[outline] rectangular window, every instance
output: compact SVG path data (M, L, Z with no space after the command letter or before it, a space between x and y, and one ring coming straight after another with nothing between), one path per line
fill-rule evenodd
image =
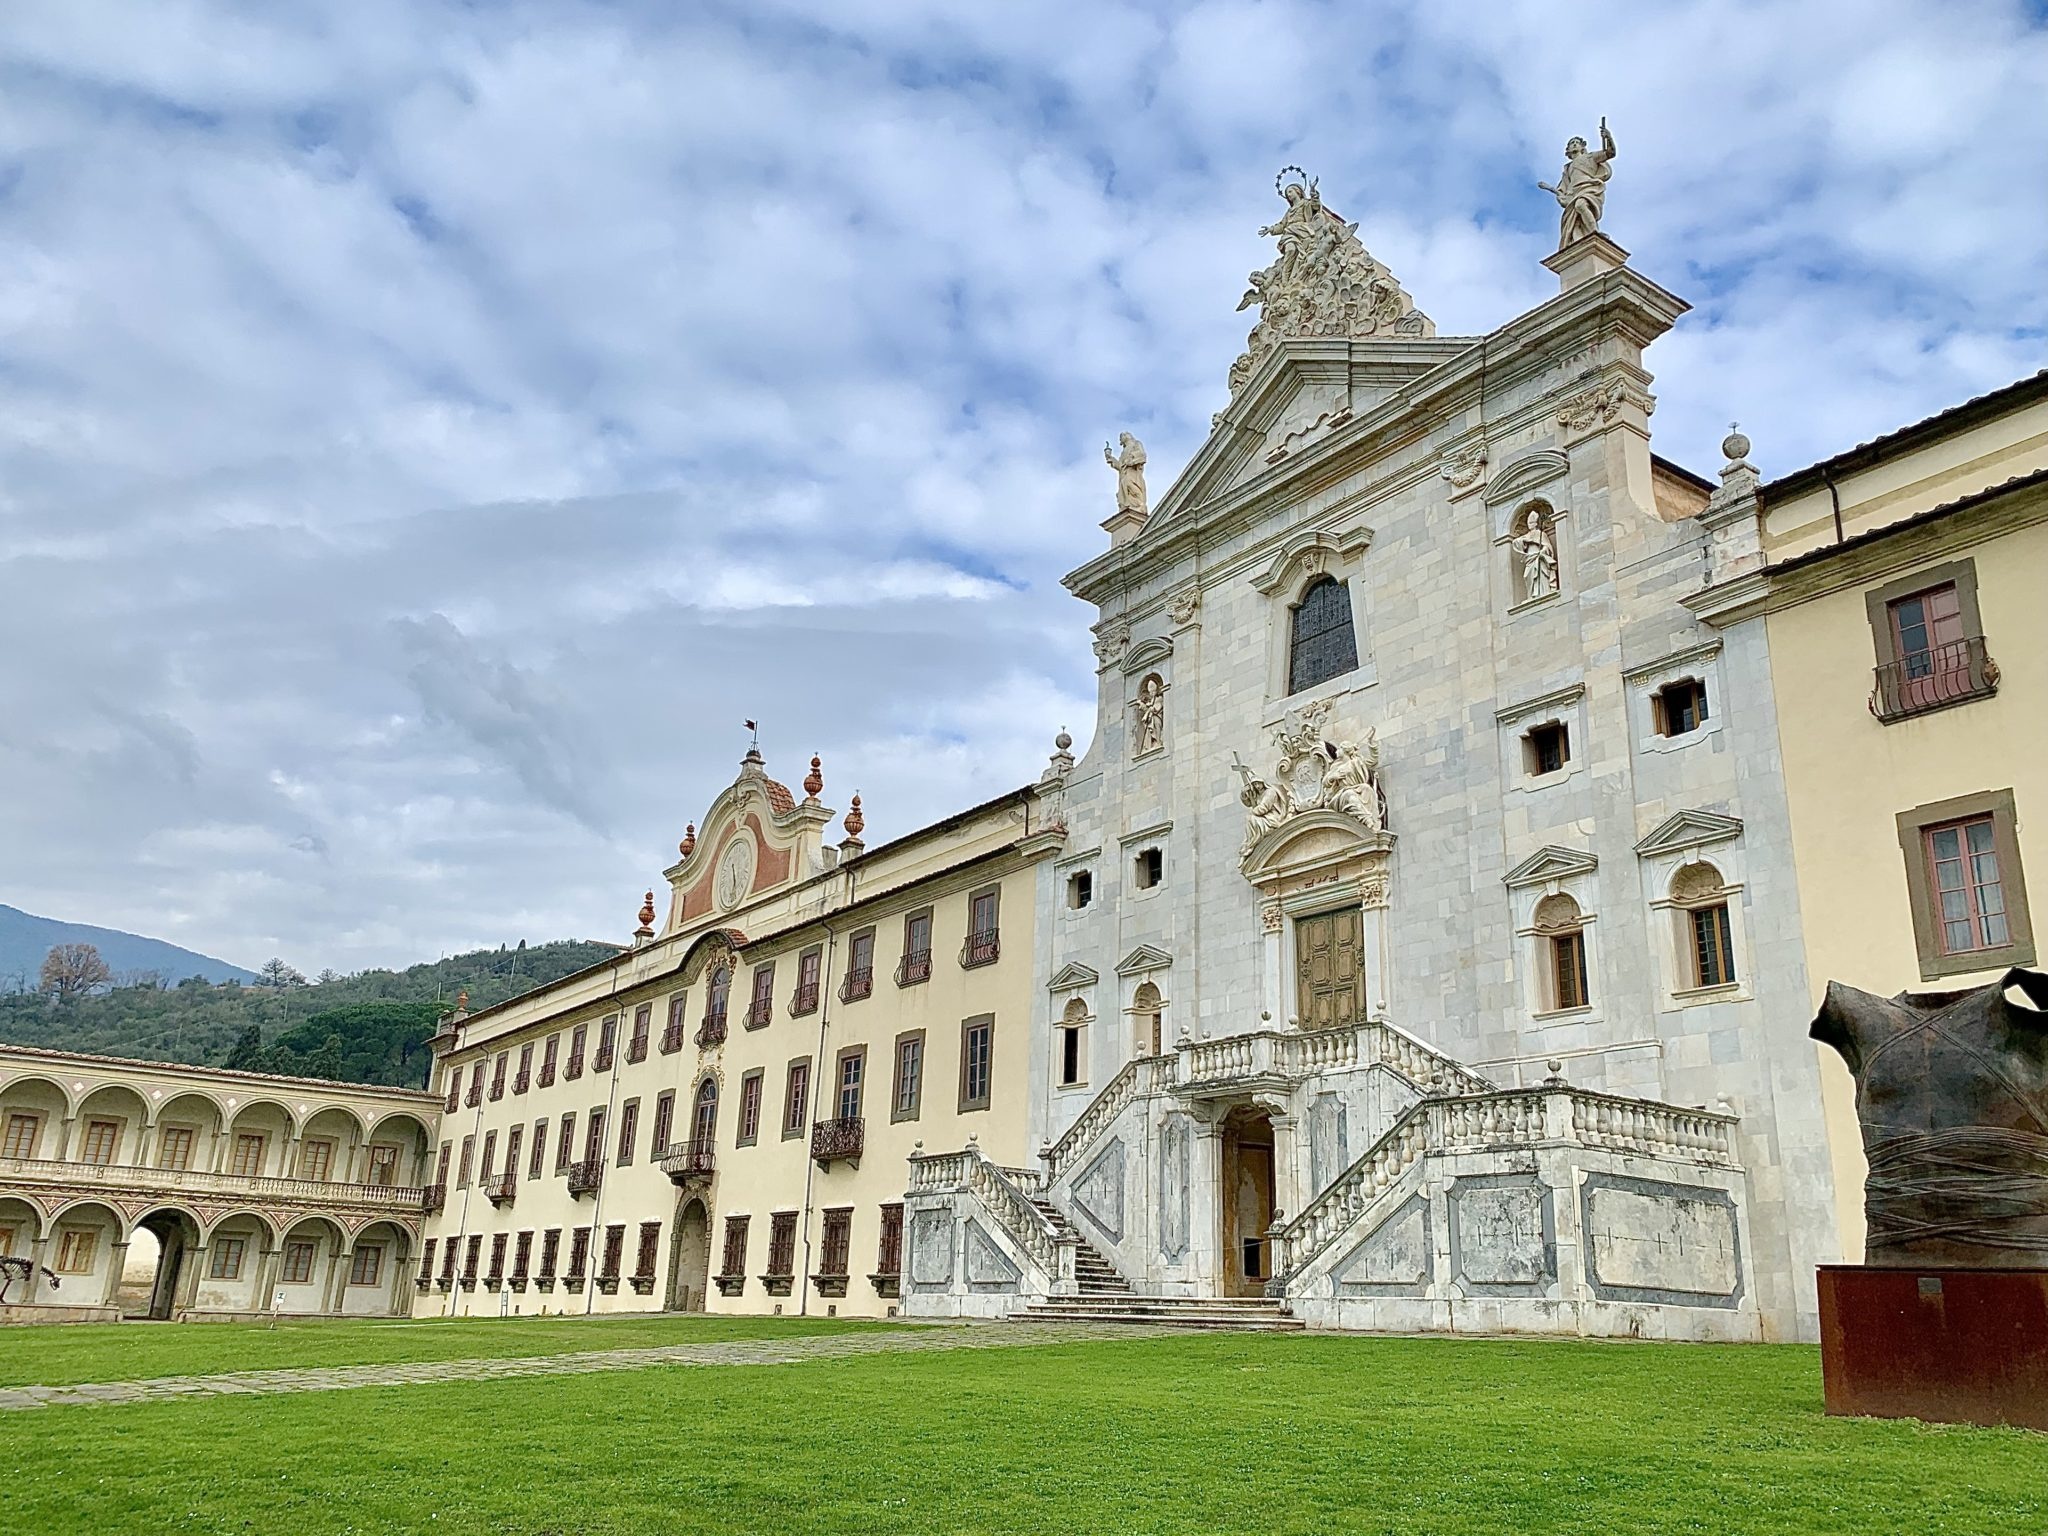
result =
M824 1209L819 1274L828 1277L844 1277L848 1272L851 1241L852 1209L847 1207Z
M651 1281L656 1273L661 1225L660 1221L643 1221L638 1228L638 1245L634 1278L641 1282Z
M1938 938L1941 954L1950 955L2005 948L2011 942L1993 818L1985 816L1927 829L1924 833L1930 886L1940 918Z
M726 1217L721 1272L722 1277L744 1276L750 1219L746 1214Z
M475 1138L473 1134L466 1136L462 1139L456 1186L459 1189L468 1188L472 1178Z
M459 1064L450 1064L446 1070L446 1083L445 1112L455 1113L460 1106L462 1070Z
M601 1162L605 1150L604 1133L606 1114L604 1106L594 1106L587 1116L584 1152L584 1161L594 1164Z
M660 1043L660 1051L664 1054L673 1054L682 1048L686 1033L685 1016L687 993L678 992L669 997L664 1028Z
M899 1203L885 1203L880 1208L880 1231L877 1259L877 1276L900 1276L903 1221L903 1205Z
M772 963L755 967L751 973L749 1006L745 1026L751 1030L765 1027L771 1021L774 972Z
M544 1116L533 1123L533 1140L529 1155L528 1180L537 1180L542 1177L545 1164L548 1121Z
M617 1030L619 1021L617 1015L610 1015L601 1020L598 1044L592 1069L598 1073L610 1070L614 1062Z
M444 1289L452 1283L459 1256L459 1244L457 1238L451 1236L447 1241L440 1278Z
M369 1243L357 1245L352 1257L348 1284L358 1286L374 1286L380 1283L383 1264L384 1245Z
M212 1242L210 1255L209 1278L218 1279L234 1279L239 1277L246 1249L246 1239L216 1236Z
M964 1021L962 1027L959 1109L963 1111L987 1108L991 1102L993 1015L981 1015Z
M1134 872L1134 881L1137 888L1143 890L1154 889L1163 882L1163 850L1156 847L1141 849L1136 856Z
M314 1254L314 1245L311 1241L296 1240L286 1243L280 1277L281 1283L293 1285L308 1283L312 1277Z
M851 1047L841 1051L838 1058L837 1113L840 1119L854 1119L861 1117L862 1088L864 1075L865 1047Z
M301 1179L324 1182L331 1179L336 1142L326 1139L304 1141L301 1148L299 1175Z
M928 980L931 974L932 912L928 908L906 915L902 957L899 963L896 980L899 986L915 985Z
M488 1183L492 1180L496 1164L497 1131L493 1129L485 1133L482 1150L481 1177L484 1183Z
M574 1111L564 1113L560 1119L555 1171L558 1175L566 1173L574 1158L574 1140L576 1115Z
M793 1275L797 1216L795 1210L772 1213L770 1251L768 1259L768 1268L771 1275L782 1277Z
M492 1236L490 1263L486 1279L486 1285L495 1290L502 1284L509 1234L499 1233Z
M872 994L873 972L872 968L875 935L871 928L854 934L849 940L847 969L841 988L841 1000L849 1002L866 998Z
M167 1170L190 1170L195 1136L192 1126L167 1126L160 1130L158 1164L159 1168Z
M1589 990L1583 931L1554 934L1550 939L1553 986L1552 1008L1559 1010L1582 1008L1589 1004Z
M969 902L969 930L961 954L961 966L969 968L992 963L999 957L999 933L998 926L999 892L996 887L973 893Z
M480 1059L474 1064L468 1091L465 1101L467 1107L477 1107L482 1101L487 1067L487 1063Z
M1532 728L1524 738L1526 770L1530 776L1542 776L1561 771L1569 761L1569 737L1567 725L1553 721Z
M615 1166L631 1166L635 1152L640 1104L638 1098L626 1100L620 1108L619 1129Z
M560 1249L561 1229L545 1229L543 1234L539 1276L542 1280L552 1283L557 1274Z
M481 1255L482 1236L479 1234L468 1237L465 1247L461 1278L465 1288L472 1286L476 1283Z
M1705 686L1699 679L1684 679L1664 685L1653 696L1653 713L1655 726L1659 734L1668 737L1678 736L1699 729L1709 717Z
M448 1181L452 1151L452 1143L444 1141L440 1147L436 1177L436 1182L445 1190Z
M1059 1087L1071 1087L1084 1084L1086 1080L1085 1053L1085 1023L1060 1024L1058 1031L1058 1058Z
M805 1129L808 1119L809 1058L801 1058L791 1062L788 1067L782 1133L784 1139L800 1136Z
M1092 871L1080 870L1069 876L1067 884L1067 906L1072 910L1086 909L1092 902Z
M1885 722L1991 693L1998 682L1979 629L1974 563L1965 561L1926 570L1865 595L1876 636L1879 666L1873 708Z
M585 1049L587 1041L587 1025L578 1025L572 1030L567 1060L564 1067L563 1076L564 1081L574 1081L580 1079L584 1069Z
M422 1247L418 1283L423 1287L428 1283L433 1272L433 1265L439 1240L427 1237Z
M238 1133L234 1141L230 1170L234 1175L250 1177L259 1176L263 1171L267 1141L267 1137L257 1133Z
M34 1157L42 1116L33 1113L13 1112L7 1116L3 1154L10 1158L30 1159Z
M108 1166L114 1163L122 1127L122 1121L96 1119L87 1122L80 1152L80 1161L89 1165Z
M84 1274L92 1270L96 1255L98 1232L92 1229L65 1228L60 1230L57 1257L54 1267L59 1273ZM220 1243L218 1239L215 1248L215 1274L219 1275ZM236 1273L239 1269L239 1256L236 1257ZM233 1243L239 1240L224 1240Z
M652 1003L642 1003L635 1008L627 1055L628 1064L643 1062L648 1054L651 1033Z
M623 1224L608 1224L605 1230L603 1257L602 1279L615 1281L619 1278L622 1263L625 1228Z
M508 1186L518 1179L519 1167L519 1158L522 1147L524 1132L524 1125L515 1125L508 1130L503 1175L503 1180Z
M534 1233L531 1229L518 1232L515 1248L512 1278L516 1284L522 1285L529 1279Z
M925 1042L925 1032L921 1030L897 1036L894 1053L894 1072L891 1097L891 1122L917 1119L920 1111Z
M388 1188L396 1185L399 1153L399 1147L394 1144L373 1144L370 1149L367 1171L367 1181L373 1187Z
M491 1103L502 1100L506 1089L509 1060L509 1052L500 1051L495 1057L493 1067L489 1095Z
M533 1042L526 1042L521 1048L518 1068L513 1081L513 1091L515 1096L524 1094L529 1090L531 1083L534 1052L535 1048Z
M758 1138L763 1094L763 1070L757 1069L747 1072L742 1080L736 1146L750 1146L756 1144Z
M802 1016L815 1010L818 1004L822 954L822 947L813 947L802 952L798 958L798 976L791 1006L792 1016Z
M1695 984L1701 988L1733 984L1736 979L1733 962L1729 912L1725 901L1688 911L1694 956Z
M591 1227L586 1225L574 1228L571 1234L570 1254L567 1273L570 1278L580 1280L587 1276L591 1233Z
M544 1088L550 1086L556 1081L558 1059L559 1035L550 1035L545 1040L543 1046L543 1057L538 1082L539 1086Z
M664 1154L672 1138L675 1093L671 1090L660 1093L656 1101L650 1146L650 1157L658 1157Z

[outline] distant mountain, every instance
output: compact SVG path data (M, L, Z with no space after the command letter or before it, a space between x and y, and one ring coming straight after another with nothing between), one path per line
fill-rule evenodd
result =
M0 990L13 989L21 977L33 988L47 951L59 943L83 942L94 945L119 982L136 973L157 972L170 984L197 975L215 983L229 981L254 982L254 972L153 938L96 926L41 917L0 904Z

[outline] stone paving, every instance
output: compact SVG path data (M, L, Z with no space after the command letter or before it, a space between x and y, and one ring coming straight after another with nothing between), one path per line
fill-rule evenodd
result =
M0 1388L0 1411L52 1406L125 1404L242 1394L274 1394L639 1369L660 1366L774 1365L883 1353L1039 1346L1097 1340L1161 1337L1176 1330L1140 1326L1012 1323L908 1328L898 1331L726 1341L568 1353L537 1357L483 1358L411 1363L276 1369L101 1383Z

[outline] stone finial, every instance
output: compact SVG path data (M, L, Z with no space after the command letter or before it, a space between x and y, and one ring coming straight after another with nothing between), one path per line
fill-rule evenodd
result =
M693 823L686 823L686 831L678 846L680 857L687 859L694 850L696 843L696 830Z
M1069 751L1073 743L1073 739L1066 728L1062 727L1056 736L1055 741L1056 750L1063 753Z
M851 797L850 806L842 821L848 838L858 839L864 829L865 821L860 794L856 793Z
M1549 1074L1544 1080L1544 1086L1553 1088L1564 1087L1567 1081L1563 1075L1563 1061L1558 1058L1550 1058L1546 1064L1549 1070Z
M824 787L822 772L821 758L815 753L810 761L809 772L802 782L808 798L815 801Z
M455 1005L455 1012L457 1016L466 1016L469 1008L469 995L466 988L459 990Z
M1071 752L1073 738L1063 726L1055 738L1055 751L1050 757L1048 767L1041 776L1041 783L1051 783L1064 780L1072 770L1075 761Z
M1753 476L1757 474L1756 467L1747 459L1752 446L1750 439L1740 431L1738 423L1731 423L1730 431L1720 445L1726 461L1720 472L1724 485L1745 474Z

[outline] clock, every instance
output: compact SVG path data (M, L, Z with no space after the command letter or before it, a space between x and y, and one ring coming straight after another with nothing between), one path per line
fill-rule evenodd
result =
M741 835L726 849L719 862L713 888L714 899L721 910L729 911L738 905L751 890L755 869L755 850L751 840Z

